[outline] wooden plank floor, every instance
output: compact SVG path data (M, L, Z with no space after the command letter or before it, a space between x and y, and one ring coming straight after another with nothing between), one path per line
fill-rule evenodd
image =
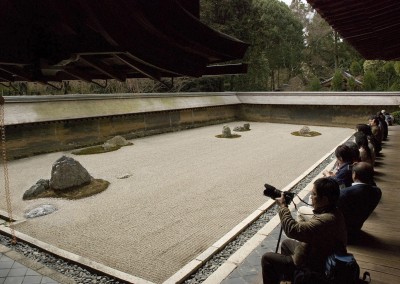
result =
M355 245L348 246L348 251L354 254L360 266L362 272L367 270L371 273L372 283L386 284L393 283L400 283L400 220L399 222L400 213L400 126L390 126L388 141L384 142L382 153L382 157L377 158L375 181L382 191L382 199L373 213L363 226L363 235L359 243Z

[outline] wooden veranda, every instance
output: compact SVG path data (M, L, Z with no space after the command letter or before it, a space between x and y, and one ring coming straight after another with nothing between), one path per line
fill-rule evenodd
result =
M371 283L382 284L400 283L400 208L399 204L400 200L400 182L399 178L400 156L400 126L390 126L388 140L384 142L382 154L377 160L375 179L377 184L382 189L382 198L376 209L365 223L363 227L363 237L357 245L352 245L348 247L349 251L354 254L360 266L361 272L370 271L372 280Z

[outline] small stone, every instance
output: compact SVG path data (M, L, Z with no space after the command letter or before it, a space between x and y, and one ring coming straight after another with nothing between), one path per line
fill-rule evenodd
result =
M132 176L132 174L125 174L117 176L117 179L126 179Z
M300 129L299 133L302 135L309 135L310 131L310 128L306 126L304 126Z
M230 128L226 125L223 126L222 137L227 138L232 136Z

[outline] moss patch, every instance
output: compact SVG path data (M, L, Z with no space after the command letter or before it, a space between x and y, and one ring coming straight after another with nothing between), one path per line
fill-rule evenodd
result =
M98 146L93 146L76 150L73 150L71 153L75 155L84 155L97 154L104 153L108 152L115 151L121 148L122 146L117 145L112 147L103 147L103 145L96 145ZM129 144L132 145L134 144Z
M241 130L237 129L235 130L234 128L233 131L238 132L244 132L252 130L250 129L239 129Z
M221 134L217 135L214 137L221 138L229 138L227 139L233 138L237 138L241 137L241 135L235 134L230 135L232 136L226 137Z
M91 196L99 193L107 189L110 183L107 181L100 179L93 179L89 184L81 186L68 189L68 192L52 189L50 189L37 196L35 199L40 198L63 198L72 200L79 199Z
M305 134L302 134L298 131L290 133L295 136L311 137L313 137L321 135L321 133L315 131L311 131Z

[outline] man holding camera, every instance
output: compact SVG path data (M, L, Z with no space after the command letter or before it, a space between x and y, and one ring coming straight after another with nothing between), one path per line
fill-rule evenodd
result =
M338 183L331 178L321 178L314 181L314 186L311 192L311 199L314 210L314 215L310 220L303 222L298 222L293 218L289 209L286 203L284 193L276 200L280 207L279 214L283 230L290 239L283 240L281 247L281 254L269 252L264 254L261 262L262 266L263 284L278 284L282 280L292 280L295 269L303 268L307 268L314 272L321 273L324 271L325 259L335 251L346 250L347 238L344 217L336 207L340 192Z

